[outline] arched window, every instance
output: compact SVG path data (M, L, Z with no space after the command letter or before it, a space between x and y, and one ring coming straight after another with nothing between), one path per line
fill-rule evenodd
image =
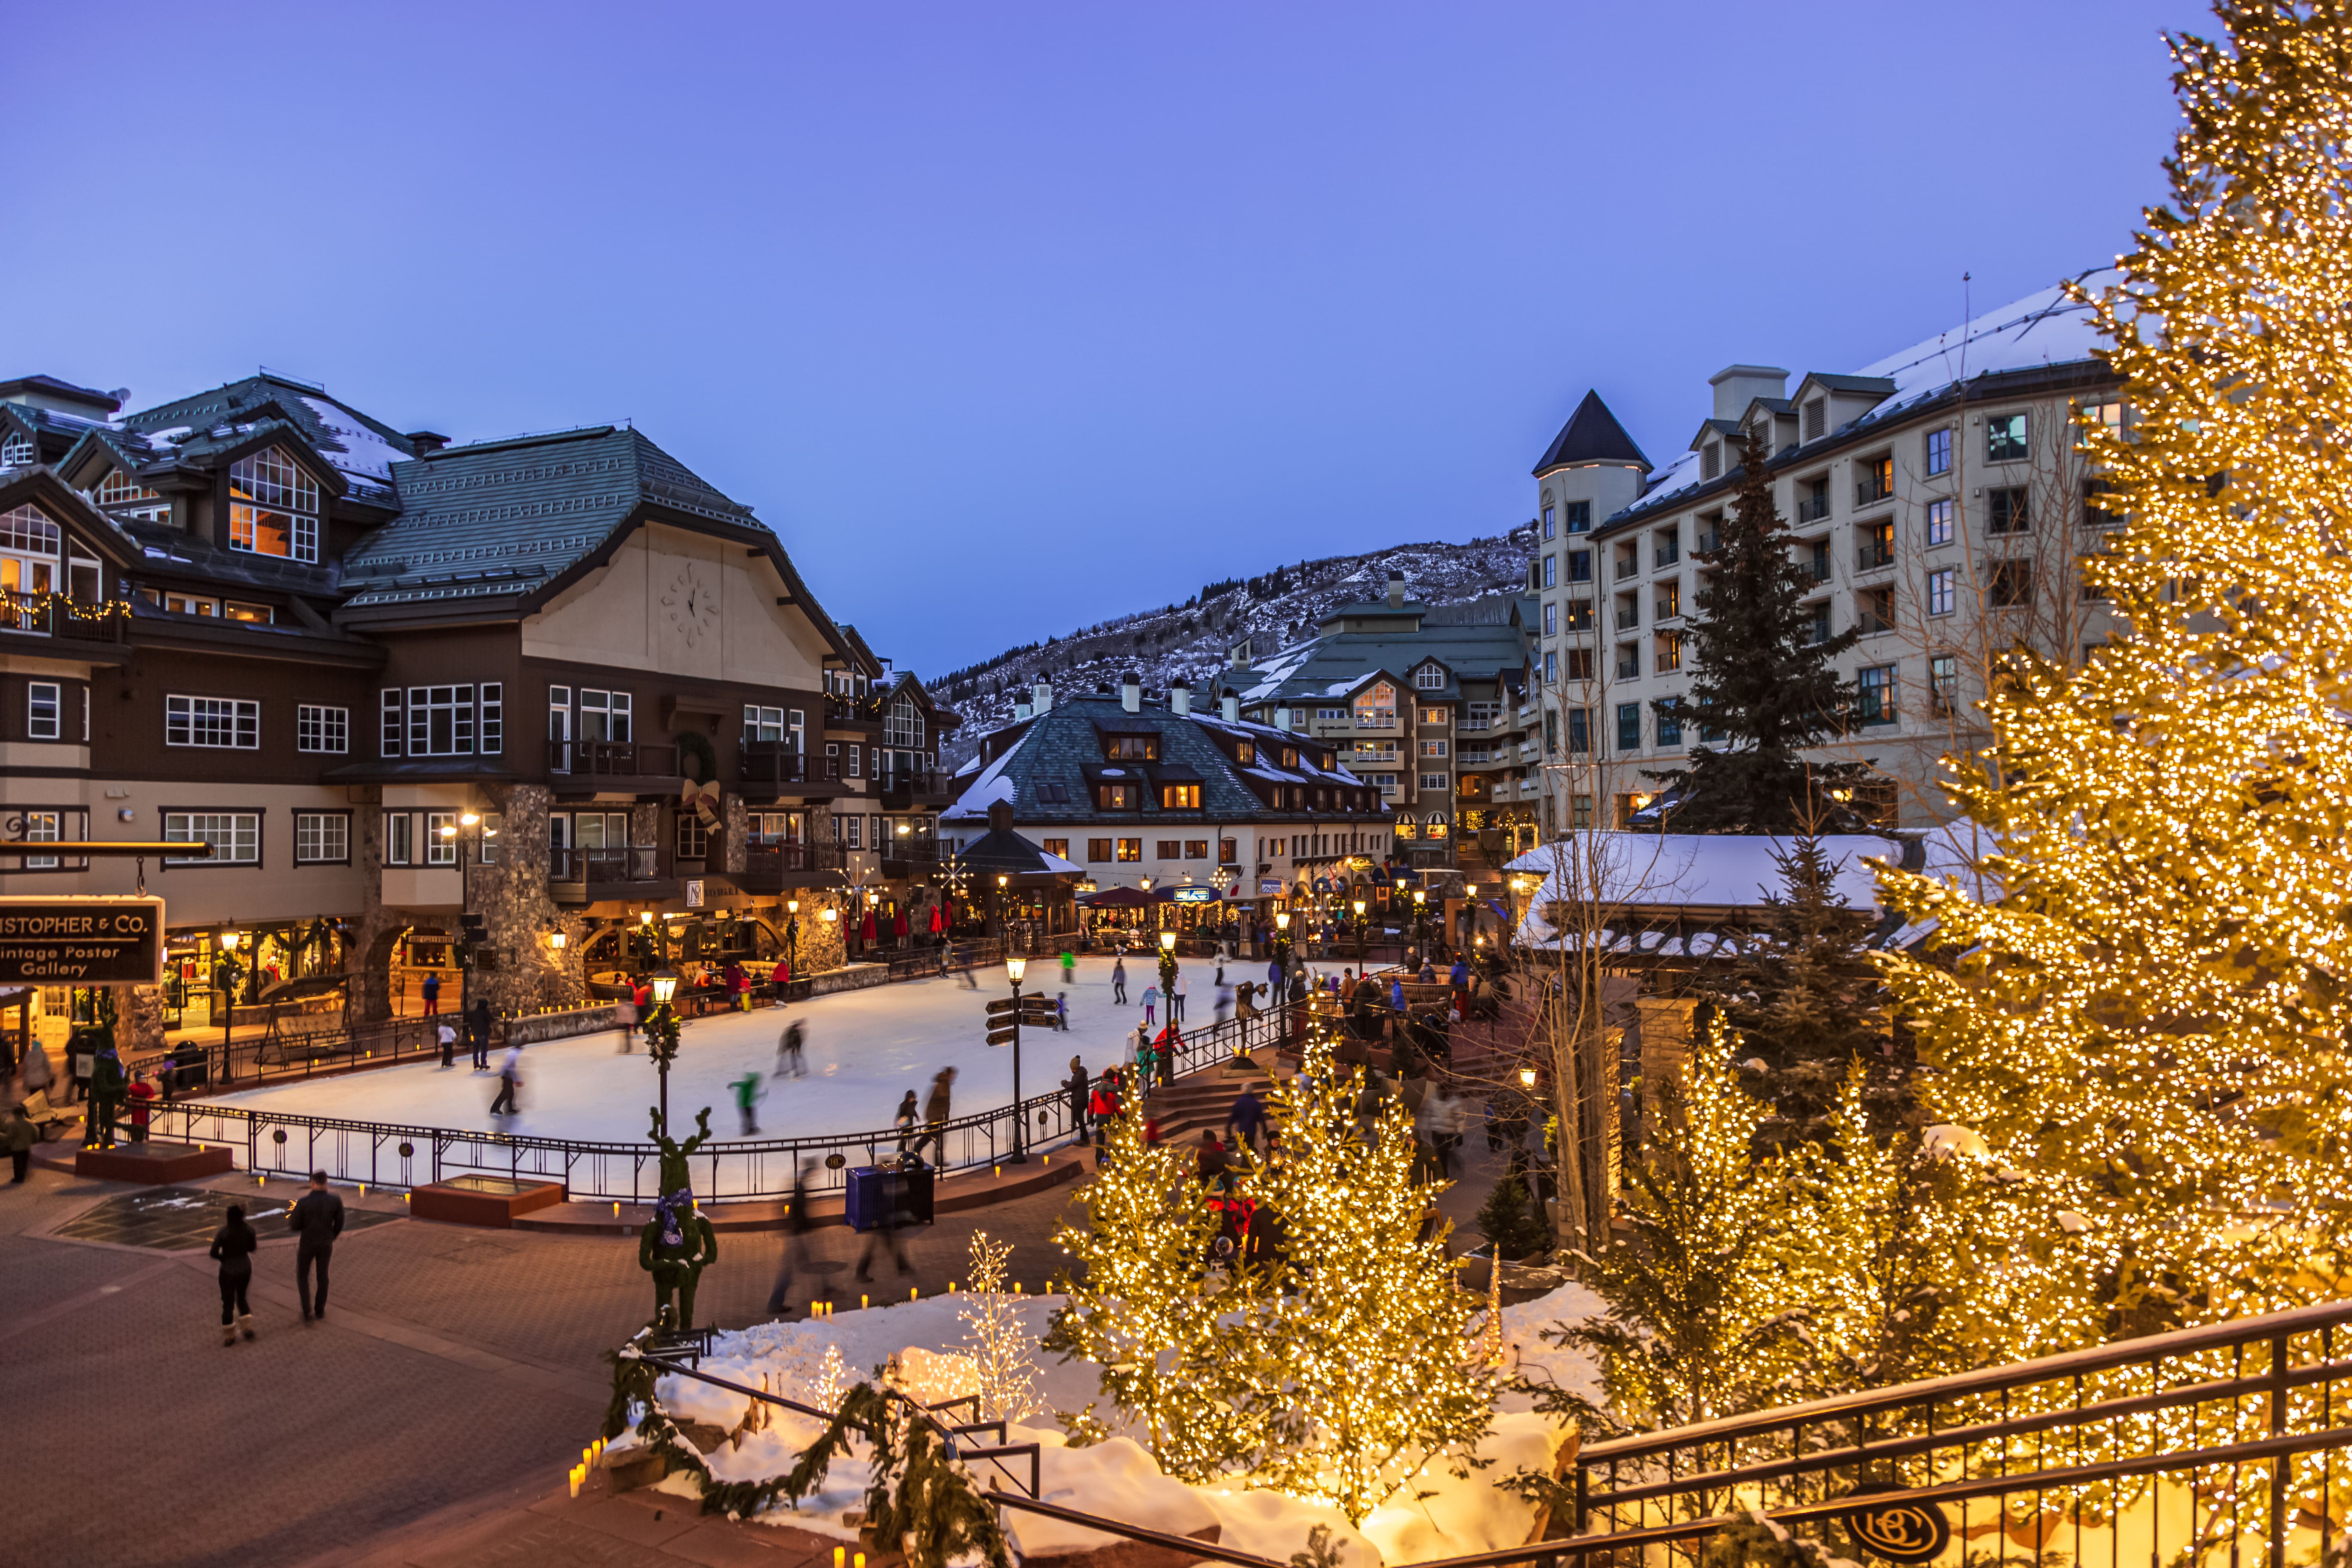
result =
M1376 681L1356 698L1354 721L1358 729L1394 729L1396 725L1396 689L1386 681Z
M281 449L274 447L248 456L230 467L230 542L231 548L314 563L319 558L320 492L317 482Z
M110 471L96 491L95 499L100 507L122 519L168 524L170 519L170 505L159 492L141 483L125 471L120 468Z
M886 744L891 747L919 750L923 746L924 728L919 708L910 698L901 698L891 704L886 714Z
M1443 690L1446 683L1445 670L1437 664L1426 664L1415 671L1414 683L1417 689L1425 690Z
M56 589L60 535L58 525L36 507L27 502L0 514L0 591L15 594L47 594Z
M0 469L32 466L37 459L37 449L33 440L11 429L0 440Z

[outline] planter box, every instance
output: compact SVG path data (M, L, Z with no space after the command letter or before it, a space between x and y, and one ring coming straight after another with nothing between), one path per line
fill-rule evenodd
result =
M161 1142L132 1143L124 1142L110 1149L83 1148L76 1152L73 1169L76 1176L146 1184L171 1184L187 1183L230 1172L235 1167L231 1151L225 1143L204 1146Z
M460 1177L413 1189L408 1208L413 1218L493 1228L513 1228L516 1216L564 1202L567 1191L562 1184L484 1175Z

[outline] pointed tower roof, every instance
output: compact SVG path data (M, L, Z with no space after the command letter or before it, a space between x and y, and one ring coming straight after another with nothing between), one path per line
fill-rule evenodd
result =
M1566 464L1594 462L1632 463L1646 472L1652 466L1595 391L1589 391L1532 471L1536 475Z

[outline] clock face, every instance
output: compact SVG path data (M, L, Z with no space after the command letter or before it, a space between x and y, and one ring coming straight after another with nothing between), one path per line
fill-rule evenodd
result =
M690 647L703 633L715 627L719 614L716 590L703 580L696 567L690 563L684 567L660 598L663 605Z

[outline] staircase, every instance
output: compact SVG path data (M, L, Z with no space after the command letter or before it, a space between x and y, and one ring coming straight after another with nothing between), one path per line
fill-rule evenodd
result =
M1173 1086L1156 1087L1143 1106L1158 1119L1161 1142L1198 1145L1200 1131L1203 1127L1217 1131L1222 1141L1228 1110L1245 1085L1255 1089L1262 1100L1268 1094L1274 1080L1267 1071L1236 1072L1218 1067L1178 1079Z

